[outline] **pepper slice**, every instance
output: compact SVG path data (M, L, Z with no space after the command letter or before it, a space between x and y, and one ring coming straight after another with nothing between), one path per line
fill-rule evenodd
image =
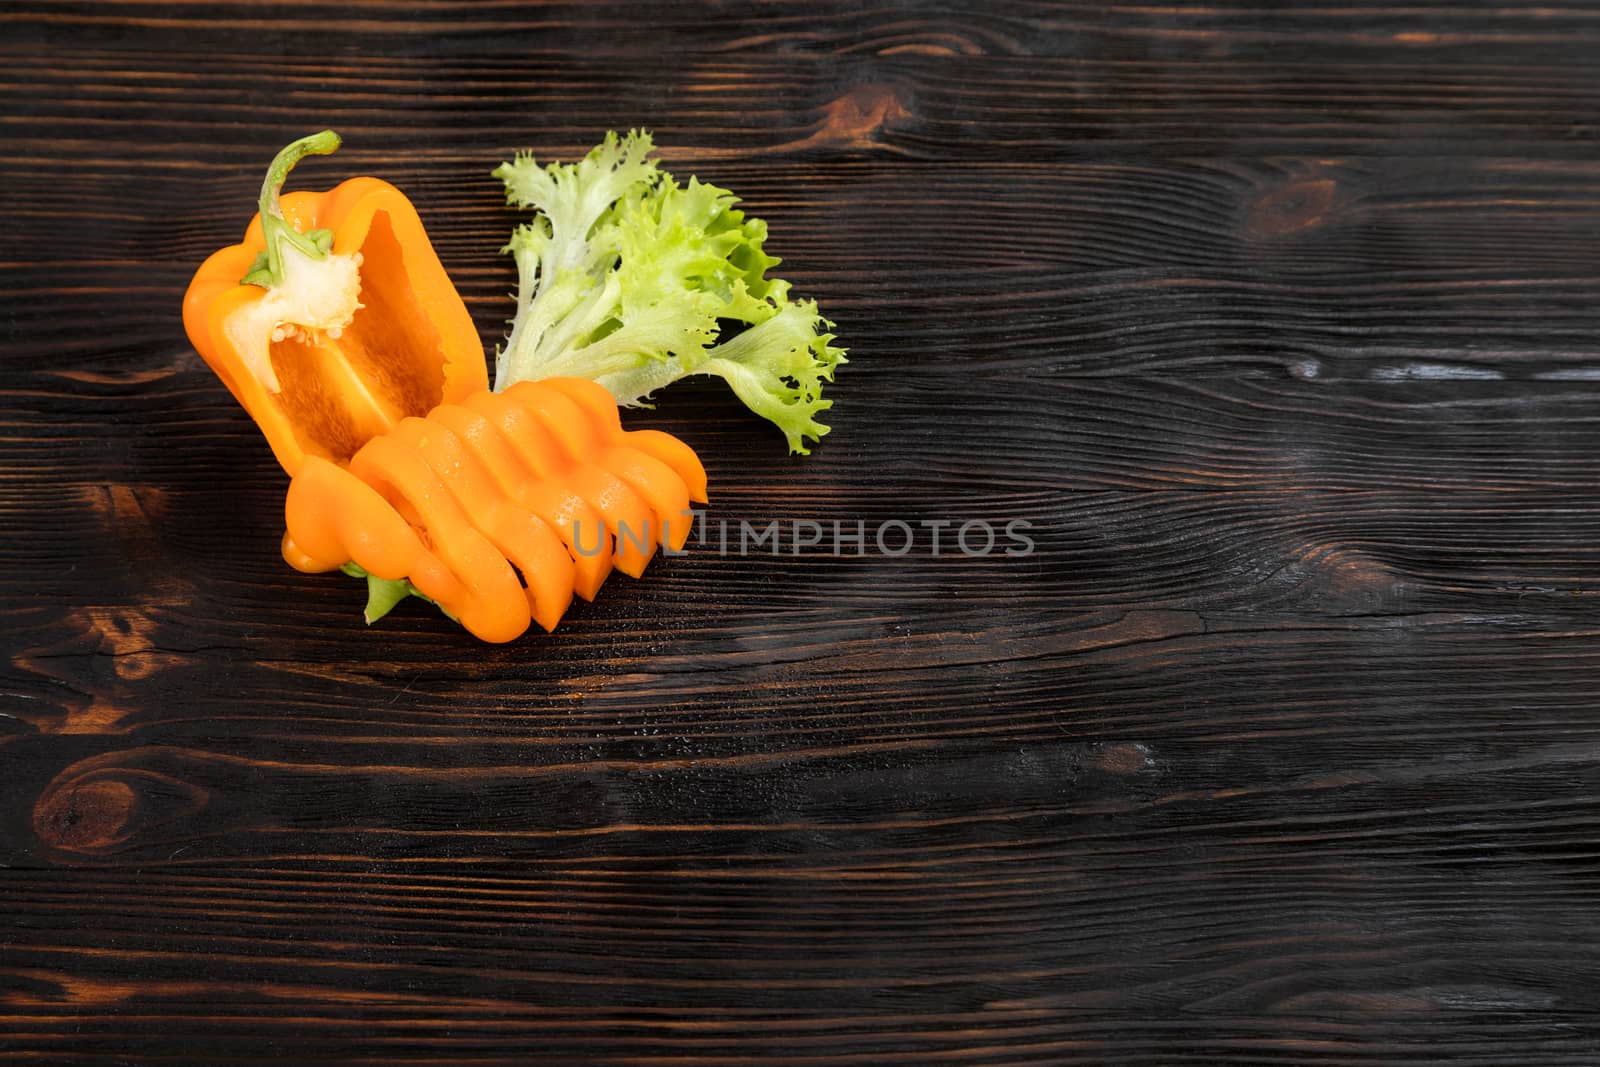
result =
M372 177L351 178L325 193L279 193L290 169L305 155L331 153L341 142L330 130L291 143L274 159L262 187L259 210L240 243L216 252L197 270L184 299L183 318L191 342L262 430L284 470L293 478L311 455L346 465L364 443L407 417L422 417L439 404L455 402L488 388L486 364L476 327L439 260L410 201L392 185Z
M632 448L608 393L591 383L557 378L519 384L501 394L477 393L466 406L441 405L423 419L409 418L363 445L347 468L312 456L291 483L285 505L284 559L308 573L355 567L384 583L405 579L485 641L510 641L534 622L553 630L576 595L590 600L613 567L638 578L659 543L680 545L687 536L691 489L682 474L644 451ZM570 454L552 443L560 437L577 446ZM585 397L582 409L570 398Z

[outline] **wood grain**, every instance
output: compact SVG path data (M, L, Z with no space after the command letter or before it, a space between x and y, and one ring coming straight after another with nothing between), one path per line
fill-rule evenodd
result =
M1600 846L1600 216L1598 12L1578 5L1183 5L714 3L15 3L0 15L0 1062L109 1064L1110 1065L1589 1065L1600 1061ZM503 335L514 271L496 251L516 221L486 171L517 148L569 159L611 128L650 127L670 169L733 187L768 224L786 276L823 304L850 350L823 447L802 461L715 383L683 383L628 421L678 432L704 456L713 484L707 541L575 609L557 634L486 648L416 604L365 630L355 583L288 572L277 556L284 479L255 430L184 340L176 310L194 266L242 230L266 158L291 136L337 127L347 146L296 171L306 188L375 172L408 191L490 348ZM955 529L1025 520L1033 552L963 555ZM900 520L917 538L900 557L874 550L877 526ZM739 528L778 520L785 545L738 550ZM824 541L793 551L794 522L817 522ZM868 541L832 551L833 524Z

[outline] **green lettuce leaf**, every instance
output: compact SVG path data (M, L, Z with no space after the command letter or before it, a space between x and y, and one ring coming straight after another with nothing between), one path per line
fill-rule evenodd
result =
M518 270L517 310L506 344L496 355L496 390L529 379L567 375L598 380L624 405L642 404L660 388L688 375L707 374L724 378L744 403L782 429L792 452L803 454L830 429L816 418L833 404L822 391L846 356L814 302L791 300L788 282L766 275L779 261L765 252L766 224L743 213L734 194L693 178L682 185L657 166L649 134L636 131L622 137L612 132L579 163L541 165L524 153L493 171L505 184L508 203L538 211L536 219L517 228L504 251L512 255Z
M420 591L407 579L384 579L370 573L352 561L339 568L348 576L367 580L368 598L364 611L364 619L369 626L380 620L408 597L417 597L433 605L454 622L456 617L437 602Z

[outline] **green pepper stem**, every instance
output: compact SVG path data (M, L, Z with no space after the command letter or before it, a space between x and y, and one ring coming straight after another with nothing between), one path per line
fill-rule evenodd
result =
M262 185L259 200L259 208L266 248L242 279L240 284L254 284L270 289L283 283L282 244L286 242L311 259L323 259L331 247L332 233L327 230L316 230L301 234L282 215L280 193L290 171L306 155L329 155L341 146L341 138L333 130L325 130L290 143L276 155L269 167Z

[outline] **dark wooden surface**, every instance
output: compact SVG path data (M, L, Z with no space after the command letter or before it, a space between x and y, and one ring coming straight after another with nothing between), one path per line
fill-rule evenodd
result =
M73 4L15 0L0 9L0 648L0 1060L49 1063L1092 1064L1594 1064L1600 1047L1600 8L1541 4L1145 6L1058 4ZM413 607L366 632L351 583L290 573L276 555L284 479L259 436L182 337L178 300L197 262L240 232L265 160L289 138L328 125L347 137L338 157L304 165L302 187L374 172L410 192L490 346L501 337L514 271L495 251L514 223L486 171L515 148L570 158L610 128L651 127L671 168L733 187L770 226L787 275L836 319L854 360L839 376L833 435L805 461L713 385L680 385L632 421L684 435L711 469L714 519L1029 519L1039 548L1029 558L720 556L710 548L610 583L557 633L488 648Z

